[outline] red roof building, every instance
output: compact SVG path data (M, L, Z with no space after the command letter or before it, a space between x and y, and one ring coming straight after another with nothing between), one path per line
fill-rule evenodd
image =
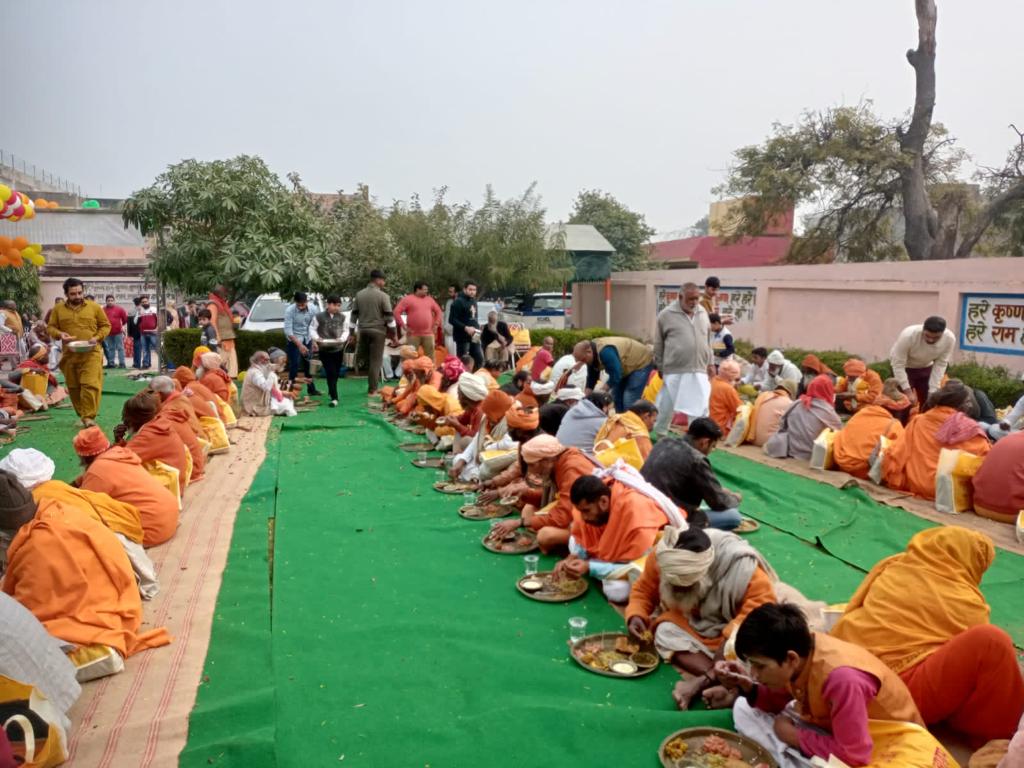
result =
M654 264L677 264L692 263L701 268L752 267L772 265L783 261L792 243L792 236L766 236L746 238L728 245L716 236L702 236L659 242L649 245L649 259Z

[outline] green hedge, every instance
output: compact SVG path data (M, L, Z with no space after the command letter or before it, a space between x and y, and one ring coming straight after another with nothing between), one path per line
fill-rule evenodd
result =
M961 363L950 365L946 374L951 378L959 379L969 386L984 391L998 408L1015 404L1019 398L1024 395L1024 384L1019 377L1002 366L984 366L971 359ZM819 351L796 348L782 348L786 358L798 365L807 354L814 354L834 371L841 374L843 363L854 355L842 350L829 350ZM884 379L892 377L892 369L888 360L870 362L868 366ZM754 345L744 340L735 340L736 354L748 360Z
M286 341L283 331L269 331L265 332L249 331L238 331L235 342L240 371L248 368L248 362L253 353L260 350L265 351L271 347L285 348ZM163 339L164 351L170 363L175 366L191 364L193 352L200 342L200 331L196 329L176 329L165 332Z

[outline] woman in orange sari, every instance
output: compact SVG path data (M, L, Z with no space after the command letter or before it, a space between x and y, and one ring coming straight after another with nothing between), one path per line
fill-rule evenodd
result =
M902 437L893 443L884 457L883 466L883 481L890 489L908 491L924 499L934 499L938 459L943 448L964 450L977 456L987 456L991 446L982 428L964 413L973 403L973 394L963 383L957 380L950 380L947 384L929 396L922 413L910 420Z
M888 558L876 565L858 588L831 634L869 650L900 676L909 689L927 726L942 723L967 737L975 748L991 739L1009 739L1014 733L1024 708L1024 685L1011 636L989 623L990 609L978 587L995 554L993 543L986 535L954 525L923 530L912 538L905 552Z

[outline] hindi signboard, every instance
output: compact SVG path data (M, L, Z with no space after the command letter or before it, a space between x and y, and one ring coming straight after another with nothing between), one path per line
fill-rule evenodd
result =
M723 316L732 316L736 322L747 321L753 321L756 302L757 289L753 287L723 287L719 289L717 296L718 312ZM656 308L659 313L673 301L678 299L679 286L656 286Z
M1024 355L1024 294L979 293L975 294L962 294L960 333L960 346L962 350L1003 354Z

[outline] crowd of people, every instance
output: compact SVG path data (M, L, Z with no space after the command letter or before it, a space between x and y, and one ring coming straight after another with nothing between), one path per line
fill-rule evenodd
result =
M554 578L591 578L623 614L624 630L681 672L671 694L681 710L702 699L708 707L732 707L737 729L771 750L781 762L833 755L851 767L871 764L877 745L901 750L910 765L953 764L929 729L940 726L975 747L1015 736L1024 707L1024 685L1011 636L989 622L990 609L978 587L996 552L983 533L953 526L925 530L869 572L830 631L782 599L788 592L767 557L742 537L742 494L722 486L709 458L721 441L754 443L773 456L812 460L827 433L830 459L839 469L926 497L934 496L942 449L955 449L980 459L973 477L974 508L994 515L1024 507L1024 400L1002 417L985 412L986 396L944 376L954 342L940 317L906 329L892 347L892 378L884 381L860 359L847 360L840 376L811 354L796 365L777 350L755 349L751 361L740 360L715 301L716 282L683 285L677 301L660 313L653 346L620 335L583 340L559 356L554 338L547 337L513 361L512 334L495 316L477 323L475 282L453 290L443 310L422 282L392 308L383 274L375 270L346 317L335 294L318 313L299 292L285 315L286 348L256 352L239 377L225 293L219 286L196 318L205 342L172 376L157 376L124 404L121 422L108 437L95 423L103 377L98 344L113 331L111 320L74 279L65 282L65 300L49 315L48 332L66 343L60 366L82 427L72 439L82 470L72 484L54 480L54 461L35 449L15 449L0 462L0 674L32 685L58 707L62 729L81 683L121 671L127 656L171 642L164 629L142 630L143 603L159 590L159 576L146 550L175 536L187 487L205 476L211 456L231 452L228 436L239 416L294 415L299 382L319 396L310 362L316 352L325 370L328 403L335 407L342 351L355 333L369 366L371 405L400 427L419 432L447 457L447 481L476 492L478 505L500 502L517 510L491 527L495 537L531 532L543 552L558 556ZM382 387L382 371L390 366L398 381Z

